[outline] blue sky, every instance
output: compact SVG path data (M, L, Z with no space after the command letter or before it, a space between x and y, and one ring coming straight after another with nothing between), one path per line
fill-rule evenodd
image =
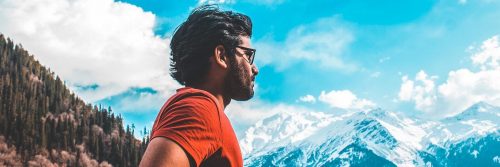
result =
M424 118L437 119L454 114L479 101L485 101L494 105L500 105L500 88L494 84L500 82L498 35L500 31L500 2L492 0L461 0L439 1L432 0L410 1L368 1L354 0L332 1L265 0L193 1L127 0L118 2L110 0L84 0L52 2L45 0L39 2L0 0L0 20L7 20L0 27L0 31L20 43L67 82L68 86L88 102L111 106L115 112L121 114L127 124L134 123L139 131L145 126L150 127L164 101L180 86L168 76L169 41L174 29L185 20L193 8L203 3L216 3L226 10L234 10L249 15L254 23L252 42L257 51L255 62L260 70L255 98L247 102L233 102L226 110L239 136L249 126L258 120L284 110L299 110L331 112L344 112L366 110L378 107Z

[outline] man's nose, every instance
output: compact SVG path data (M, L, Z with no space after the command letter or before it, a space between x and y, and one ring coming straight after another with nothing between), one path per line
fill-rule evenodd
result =
M252 66L252 71L254 75L254 76L258 75L259 71L256 65L254 63Z

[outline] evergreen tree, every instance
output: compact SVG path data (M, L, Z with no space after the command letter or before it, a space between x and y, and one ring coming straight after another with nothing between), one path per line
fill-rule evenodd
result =
M53 72L42 65L20 45L15 45L14 42L0 34L0 138L4 138L7 143L19 153L23 166L29 166L29 163L39 164L45 159L59 166L87 166L94 162L83 162L89 160L99 163L106 162L115 166L137 166L148 143L149 139L136 140L133 135L135 126L123 128L123 121L121 115L115 116L110 107L106 108L86 104L66 87L64 81ZM1 167L7 164L0 164ZM148 132L145 128L144 133Z

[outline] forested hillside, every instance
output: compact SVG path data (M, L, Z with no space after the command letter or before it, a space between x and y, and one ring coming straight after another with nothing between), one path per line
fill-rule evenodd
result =
M137 166L147 145L148 141L143 139L142 141L135 139L133 135L134 127L124 129L121 116L114 114L110 108L87 104L67 88L62 80L53 72L42 65L20 45L16 45L13 41L0 34L0 166L111 166Z

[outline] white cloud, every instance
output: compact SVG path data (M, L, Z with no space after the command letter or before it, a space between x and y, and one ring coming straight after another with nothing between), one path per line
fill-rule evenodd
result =
M496 35L485 41L483 43L478 53L474 54L471 58L474 64L480 66L482 70L495 69L496 69L500 68L500 44L498 35Z
M428 79L423 71L419 72L415 81L408 80L407 76L403 76L403 82L399 94L399 99L405 101L414 101L418 110L430 112L431 111L437 115L444 116L452 115L460 112L475 103L482 101L495 105L500 106L500 86L498 86L500 82L500 43L497 36L494 36L483 42L482 46L471 57L474 64L480 67L480 70L476 72L464 68L449 72L447 79L442 85L435 86L432 77ZM418 81L421 84L414 84Z
M415 107L416 109L424 111L432 111L431 107L435 102L436 98L436 90L434 80L437 79L437 76L428 76L424 71L420 71L415 78L415 80L408 79L408 76L403 76L402 79L403 82L400 89L399 96L400 101L414 101L416 106Z
M331 107L349 110L367 110L372 109L377 105L373 102L365 99L361 99L357 98L357 96L350 91L348 90L343 90L335 91L337 90L333 90L329 92L322 91L319 97L318 96L318 100L327 104Z
M310 103L314 103L316 102L316 98L314 96L310 95L306 95L304 96L299 98L299 101L304 102Z
M257 61L262 65L271 64L276 65L278 69L283 70L293 65L293 64L305 61L317 65L322 68L339 70L346 72L351 72L357 70L358 67L354 64L345 60L342 56L347 49L349 44L354 41L354 37L351 31L348 30L345 25L342 24L337 17L319 19L319 20L312 24L297 26L289 32L284 42L277 42L272 39L271 35L259 40L255 44L259 49Z
M467 69L460 69L455 71L451 71L448 76L448 80L443 84L439 86L439 91L440 95L445 101L447 105L446 108L451 114L461 111L465 109L471 105L480 101L484 101L491 104L495 105L500 106L500 86L498 86L500 82L500 69L484 70L477 72L472 72Z
M156 22L155 15L140 8L129 4L110 0L39 0L35 1L25 0L2 0L0 4L0 31L18 43L20 43L41 62L65 80L67 84L88 102L91 102L123 92L133 87L150 87L161 92L171 92L174 87L178 87L177 83L169 76L169 39L163 39L153 33ZM76 86L83 86L97 84L97 90L79 90Z

